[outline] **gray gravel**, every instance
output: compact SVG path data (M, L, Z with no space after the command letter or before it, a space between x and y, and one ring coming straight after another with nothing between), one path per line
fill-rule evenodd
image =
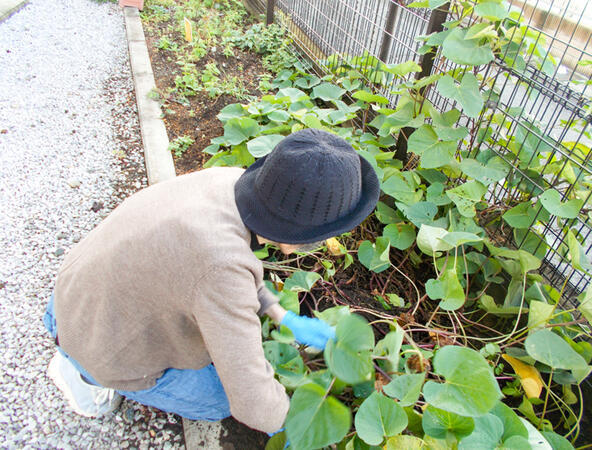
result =
M0 249L0 319L1 325L0 378L0 448L182 448L182 432L176 417L126 401L116 413L104 419L87 419L72 413L44 372L55 348L44 328L41 319L59 267L69 249L100 222L121 200L146 184L140 135L125 37L125 28L121 11L115 3L99 3L89 0L31 0L27 6L0 24Z

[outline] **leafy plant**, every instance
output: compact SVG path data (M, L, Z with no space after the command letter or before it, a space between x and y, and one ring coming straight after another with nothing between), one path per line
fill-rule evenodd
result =
M233 33L226 38L224 42L232 45L243 50L249 50L263 56L263 62L265 67L272 72L277 73L286 68L292 67L297 61L290 46L291 42L286 36L285 30L281 27L275 24L267 26L257 23L247 29L244 33L238 32Z
M217 116L224 124L224 135L214 139L204 151L213 155L205 166L228 165L246 166L270 152L285 135L306 127L319 128L342 136L373 165L381 181L382 196L374 215L345 249L345 254L355 253L377 286L375 298L383 299L380 313L368 307L362 310L390 328L376 345L369 328L338 308L314 313L337 326L337 340L328 344L322 359L309 366L305 357L292 351L290 359L281 363L270 358L281 381L295 394L286 428L291 448L315 448L337 443L350 446L379 445L394 449L403 444L466 448L527 446L534 432L523 423L527 418L537 427L550 433L553 427L547 419L549 408L559 412L558 426L577 436L577 414L562 398L562 386L554 376L541 376L543 398L527 397L528 380L504 365L505 357L520 358L528 368L545 367L545 373L561 371L561 381L576 387L590 370L591 353L579 338L586 333L571 310L562 310L558 304L563 293L545 284L537 273L546 244L529 231L532 222L544 224L552 217L573 217L583 205L577 197L564 200L549 192L525 186L522 198L515 206L490 205L487 200L488 188L497 183L512 183L512 165L490 151L473 155L465 147L479 131L457 123L467 107L473 119L483 113L474 109L482 95L471 73L448 75L410 81L407 77L420 69L412 63L383 68L382 77L372 73L381 86L399 79L397 106L391 109L387 98L360 85L355 66L362 63L349 61L344 71L335 65L336 74L322 78L297 70L282 70L271 84L279 91L245 105L229 105ZM345 258L320 255L308 266L317 272L332 266L332 275L307 288L307 298L343 298L334 277L349 266ZM573 352L581 356L559 366L553 358L540 355L523 341L541 327L566 344L576 343ZM409 125L417 129L409 138L409 149L419 156L417 166L403 171L402 163L394 159L392 134ZM536 247L532 252L502 247L496 241L497 229L489 214L493 210L516 229L516 238ZM429 87L442 90L457 102L455 108L440 112L419 92ZM517 413L500 402L503 390L524 400ZM545 159L545 151L526 134L508 137L530 146ZM285 354L294 346L277 332L265 348L281 344ZM354 127L352 120L373 111L367 130ZM573 241L573 261L581 261L581 252ZM288 267L274 262L266 266L280 272ZM386 314L384 304L395 310L399 314ZM552 338L545 334L538 338L550 344ZM392 286L390 281L397 277L404 281ZM532 161L524 161L526 170L533 166ZM424 279L416 279L420 269Z
M261 253L282 306L296 312L307 310L336 327L337 335L320 356L297 346L290 335L264 322L265 352L278 377L293 396L285 432L274 437L269 445L288 439L292 448L320 448L335 444L340 448L530 448L529 441L545 440L558 448L570 448L579 434L583 401L580 384L590 371L592 348L587 341L592 310L592 287L580 295L578 309L563 306L566 288L547 285L538 271L549 247L543 231L554 225L567 239L559 251L568 258L574 271L590 272L592 267L585 254L582 237L569 221L587 212L591 180L589 174L552 149L557 142L543 132L546 127L513 108L504 115L489 106L500 94L492 76L501 62L523 72L528 64L546 72L554 62L546 53L541 36L527 27L501 2L453 3L453 15L442 32L422 37L423 52L440 51L446 72L415 80L420 67L413 61L387 66L372 55L331 55L324 63L333 73L320 78L301 64L279 56L265 96L226 106L218 116L225 131L203 151L212 156L205 166L247 166L269 153L284 136L304 128L319 128L342 136L374 167L381 183L381 198L373 215L354 233L343 235L322 250L283 261L267 249ZM218 21L211 19L203 41L222 35L223 48L250 49L264 53L280 46L268 44L264 27L254 27L242 38L237 32L217 34ZM199 73L183 63L179 90L223 92L223 71L211 65ZM404 162L395 159L396 135L407 127L413 129L406 142L413 158ZM582 141L558 143L585 161L591 149ZM425 98L430 89L449 100L447 109L442 110ZM588 125L576 120L564 124L586 133ZM437 8L443 1L425 1L413 6ZM491 193L498 188L508 193L505 198L495 200Z
M168 150L174 153L175 156L178 157L182 156L185 151L195 142L190 136L180 136L173 140L169 145Z
M178 50L178 45L174 42L173 42L166 36L162 36L156 44L158 49L165 50L169 50L175 52Z

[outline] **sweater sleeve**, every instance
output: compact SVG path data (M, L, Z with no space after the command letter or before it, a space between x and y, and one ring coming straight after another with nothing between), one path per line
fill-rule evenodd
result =
M279 303L279 299L266 287L262 284L257 293L260 307L257 313L261 318L264 315L267 309L274 304Z
M218 265L201 279L198 289L198 298L195 303L194 314L208 352L215 366L229 401L231 412L236 419L252 428L270 433L274 432L282 427L289 407L289 399L284 388L274 377L274 370L266 359L263 352L260 320L257 314L261 307L254 274L246 264L236 261L225 261L222 266Z

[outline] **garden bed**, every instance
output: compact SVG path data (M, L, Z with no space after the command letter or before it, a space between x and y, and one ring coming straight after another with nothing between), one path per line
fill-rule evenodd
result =
M295 61L279 28L266 28L247 18L240 2L149 0L142 16L157 86L154 96L160 98L178 175L216 165L246 166L268 153L283 136L302 128L321 128L343 136L374 166L382 183L382 197L376 211L358 229L330 241L318 251L286 258L269 246L259 253L268 272L268 282L286 309L322 318L337 328L337 341L331 341L324 355L314 356L295 346L292 338L264 321L265 352L280 380L293 395L286 426L293 448L318 448L337 442L363 448L380 445L396 448L424 445L433 448L515 445L524 449L539 431L559 448L571 448L561 434L580 444L588 443L581 385L592 357L588 334L581 327L592 314L592 294L583 296L580 311L562 311L557 305L564 292L546 284L538 273L545 250L530 225L534 219L545 221L571 217L584 202L575 189L568 201L560 201L552 190L536 192L531 184L515 180L507 163L490 151L471 156L459 143L494 138L469 126L484 107L478 84L487 82L477 69L493 50L509 44L501 39L495 46L488 43L497 35L490 31L466 45L460 27L451 31L456 40L438 39L455 63L476 68L452 71L443 77L412 80L419 67L412 61L373 72L374 87L363 86L364 69L375 65L368 54L329 63L335 74L320 78ZM407 142L417 158L405 167L393 157L395 140L391 137L405 126L418 129ZM527 149L540 160L532 168L531 178L545 165L539 142L525 133L507 138L506 147ZM440 113L419 95L427 85L456 102L456 108ZM508 202L489 204L484 199L489 186L504 183L513 190ZM589 270L578 239L572 232L568 249L575 268ZM397 109L389 109L387 99L376 92L394 80L400 80ZM500 247L500 228L506 238L525 241L521 250ZM371 115L375 118L361 130L352 126L354 119ZM305 412L319 420L307 429L302 422ZM477 21L487 22L497 10L476 14ZM483 22L474 22L476 36L485 29ZM460 109L470 117L459 127ZM184 18L193 24L190 37Z
M192 43L187 42L185 31L179 25L174 13L180 2L166 0L147 3L142 18L149 53L157 88L154 97L160 99L169 140L172 144L179 143L173 150L176 173L179 175L200 169L210 156L201 151L207 147L212 139L223 134L222 124L216 116L228 104L259 97L273 73L264 67L263 57L276 50L281 44L271 35L256 36L256 29L253 34L246 36L240 32L246 30L257 21L249 17L240 3L232 1L225 4L227 9L218 11L213 7L204 6L200 11L208 11L200 20L192 20ZM185 17L194 18L199 8L192 15L189 8ZM228 10L241 12L228 17ZM214 5L218 3L204 1L202 5ZM191 143L187 140L183 142L183 137L190 137ZM222 47L223 39L229 42Z

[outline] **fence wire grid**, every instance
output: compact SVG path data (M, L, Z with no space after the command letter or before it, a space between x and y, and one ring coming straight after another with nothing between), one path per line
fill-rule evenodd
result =
M510 175L490 188L487 194L489 203L506 209L524 197L524 185L529 195L536 197L549 188L557 189L563 200L584 181L592 183L592 152L583 150L592 147L592 110L589 80L592 73L592 66L578 63L592 58L592 1L510 0L506 6L520 17L523 38L517 46L505 50L524 54L522 59L506 58L507 54L498 55L494 61L480 69L484 78L492 78L496 89L483 93L486 106L478 119L462 116L458 124L483 131L485 137L458 147L472 155L485 151L493 152L511 166ZM330 73L336 62L345 63L353 57L363 57L365 67L359 67L368 86L390 99L393 108L398 98L391 94L392 86L382 87L372 83L374 71L378 70L380 63L397 64L411 60L418 62L422 68L421 77L459 68L439 55L422 55L423 42L417 38L442 30L456 4L447 4L434 11L406 6L411 2L390 0L248 0L256 3L260 11L267 9L268 17L287 29L292 40L321 75ZM552 218L537 222L544 212L540 203L528 233L508 234L501 232L505 245L513 245L544 256L543 276L558 290L563 289L564 299L575 306L575 297L586 289L590 282L590 275L573 268L567 256L566 227L576 235L589 261L592 250L592 202L588 183L586 199L578 216L573 219ZM423 94L441 111L454 106L454 102L441 96L436 89L428 89ZM413 130L402 129L397 144L406 152L406 139ZM538 154L542 170L537 174L527 167Z

